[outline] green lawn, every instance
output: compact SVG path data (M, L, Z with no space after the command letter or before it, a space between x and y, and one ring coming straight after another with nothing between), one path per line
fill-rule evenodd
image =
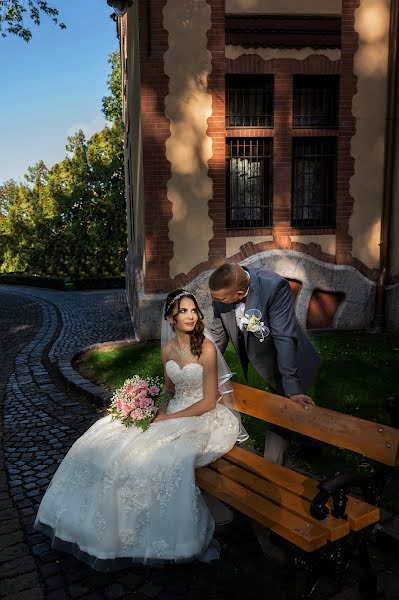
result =
M398 374L399 368L399 335L357 335L329 333L312 336L313 342L321 354L322 361L309 392L318 405L342 412L382 423L389 423L388 415L384 411L383 402L386 397L399 392ZM162 364L160 358L158 341L124 346L115 349L93 350L82 357L77 366L86 377L111 389L118 387L127 377L137 373L145 376L162 374ZM293 441L290 462L296 468L322 476L329 476L355 468L364 472L373 470L376 466L353 453L335 448L326 445L311 454L311 463L298 452L299 444ZM263 448L266 425L251 417L244 416L243 421L250 435L250 443L259 450ZM399 511L399 474L393 472L387 484L384 497L386 506ZM235 381L246 383L240 366L231 344L224 355L232 371L236 373ZM247 385L264 389L264 382L254 370L250 369Z

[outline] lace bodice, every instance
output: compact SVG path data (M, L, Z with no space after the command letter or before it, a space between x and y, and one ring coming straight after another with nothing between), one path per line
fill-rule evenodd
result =
M201 364L192 362L180 367L176 361L172 360L168 360L166 364L166 371L175 386L175 397L169 402L168 413L178 411L188 407L203 398L203 368Z

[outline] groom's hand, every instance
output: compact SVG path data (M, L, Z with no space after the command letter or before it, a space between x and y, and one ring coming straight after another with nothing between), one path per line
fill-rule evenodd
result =
M309 409L309 405L315 405L315 403L312 399L312 398L304 394L291 394L287 397L298 404L307 410Z

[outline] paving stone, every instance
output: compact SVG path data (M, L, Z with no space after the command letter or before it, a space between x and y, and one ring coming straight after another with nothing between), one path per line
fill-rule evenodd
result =
M71 598L76 599L74 598L79 598L90 592L90 588L85 585L79 584L78 583L72 585L68 587L68 594L69 594Z
M0 511L7 510L5 509L13 508L13 504L10 498L8 496L7 499L0 500Z
M120 598L124 597L124 596L128 590L126 590L125 586L121 584L116 582L109 586L104 589L104 597L108 600L117 600Z
M27 552L27 546L23 543L16 543L11 546L3 548L0 548L0 563L4 562L8 562L21 557L26 556Z
M16 594L11 594L7 596L7 600L44 600L45 597L41 588L36 587L29 590L17 592Z
M46 543L39 543L41 544L34 545L31 549L34 556L35 556L46 553L49 551L49 545Z
M45 579L52 576L57 575L60 573L60 567L58 563L52 562L51 562L40 565L39 569L42 576Z
M144 586L140 587L138 591L143 594L149 598L156 598L162 590L163 588L162 586L154 584L150 582L149 582L144 585Z
M34 560L30 556L26 556L22 558L18 558L6 562L1 565L2 577L6 578L21 575L32 571L36 571L36 566Z
M17 519L11 519L13 520L9 520L1 522L0 523L0 535L13 532L17 530L19 527L19 520Z
M0 549L8 547L20 542L23 542L24 536L23 537L23 532L21 530L17 530L0 536Z
M13 594L27 590L37 587L39 583L37 575L35 571L28 573L15 577L8 578L0 581L0 596L5 596Z
M64 584L63 580L61 576L59 574L48 577L45 581L46 588L48 592L54 591L58 589L62 589L64 588Z
M46 600L69 600L69 596L67 594L64 590L59 589L52 592L47 592L46 595Z

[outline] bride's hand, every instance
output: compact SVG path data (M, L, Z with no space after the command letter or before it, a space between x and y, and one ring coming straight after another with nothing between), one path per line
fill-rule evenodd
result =
M152 422L158 422L162 421L170 419L169 418L169 416L165 413L158 413L155 418L154 418Z

